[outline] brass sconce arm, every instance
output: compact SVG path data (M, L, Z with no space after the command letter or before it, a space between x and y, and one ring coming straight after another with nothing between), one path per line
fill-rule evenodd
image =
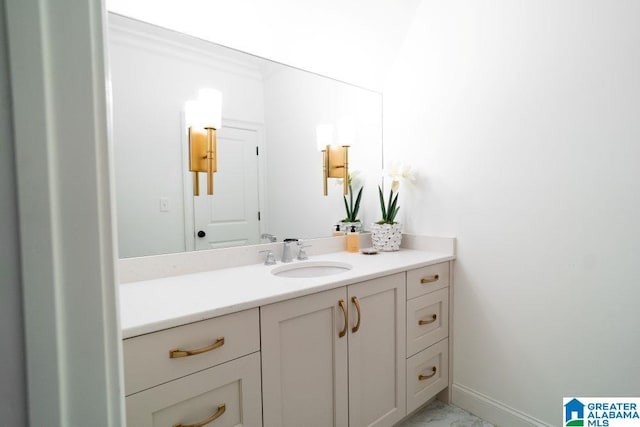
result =
M323 183L324 195L328 196L328 178L342 178L344 195L347 195L349 190L349 159L348 154L349 146L345 145L337 147L333 147L328 144L323 151L323 173L324 179Z
M197 100L186 101L184 110L185 120L188 128L189 146L189 169L193 174L193 188L194 196L199 196L199 172L207 173L207 195L213 195L213 175L217 170L217 157L216 130L221 128L221 121L222 95L220 91L209 88L204 88L199 91Z
M217 170L217 152L216 129L211 127L204 128L204 130L193 127L189 127L189 142L190 162L189 167L191 172L193 172L193 188L194 196L198 196L200 192L199 189L199 180L198 173L202 172L207 173L207 195L213 195L214 187L213 175Z

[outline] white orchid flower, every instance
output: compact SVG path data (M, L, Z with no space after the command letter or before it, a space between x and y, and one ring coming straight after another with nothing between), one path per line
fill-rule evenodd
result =
M404 164L401 169L401 177L406 181L410 182L414 182L416 179L416 173L414 169L409 165L408 164Z
M349 179L351 186L354 190L355 191L364 185L364 178L361 172L357 170L354 170L349 172ZM335 184L341 186L343 186L343 178L340 178L335 180Z
M391 189L394 193L398 192L401 182L404 181L408 183L415 182L417 175L414 169L408 164L397 162L390 162L386 170L386 175L392 179Z

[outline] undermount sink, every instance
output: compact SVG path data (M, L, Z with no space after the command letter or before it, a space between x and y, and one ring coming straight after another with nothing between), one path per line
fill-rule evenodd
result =
M279 277L300 278L306 278L326 276L343 273L350 270L353 266L347 263L331 261L306 261L278 267L272 270L271 274Z

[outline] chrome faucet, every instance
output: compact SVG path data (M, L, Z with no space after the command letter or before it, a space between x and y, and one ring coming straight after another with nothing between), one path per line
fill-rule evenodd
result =
M292 262L293 260L293 248L296 244L297 246L298 239L289 238L285 239L284 239L282 262L285 263Z
M272 250L262 250L258 252L261 253L265 253L267 254L265 258L264 265L275 265L276 263L275 255L274 255Z
M277 238L273 235L268 233L262 233L261 235L261 239L265 239L272 243L276 242Z
M299 250L297 257L297 260L301 260L300 261L309 259L308 258L308 256L305 250L305 248L313 246L311 245L304 245L302 241L298 241L297 245Z

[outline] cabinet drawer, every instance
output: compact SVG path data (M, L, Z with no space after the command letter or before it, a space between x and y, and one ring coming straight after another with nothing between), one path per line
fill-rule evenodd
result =
M259 329L258 308L211 319L124 340L123 347L125 374L125 396L145 389L233 359L259 350ZM169 353L173 350L194 351L198 354L171 358ZM204 350L200 354L197 350Z
M448 339L445 339L411 357L407 361L407 413L409 414L433 397L448 386L449 379L448 354Z
M407 299L411 299L443 288L449 285L449 263L447 262L407 271Z
M407 301L407 355L410 356L420 351L445 338L449 335L448 327L449 309L449 289L445 288Z
M216 427L247 426L256 427L262 426L261 400L260 360L258 352L161 385L130 396L126 397L127 425L133 427L168 427L180 425L184 426L196 424L214 418L207 426Z

